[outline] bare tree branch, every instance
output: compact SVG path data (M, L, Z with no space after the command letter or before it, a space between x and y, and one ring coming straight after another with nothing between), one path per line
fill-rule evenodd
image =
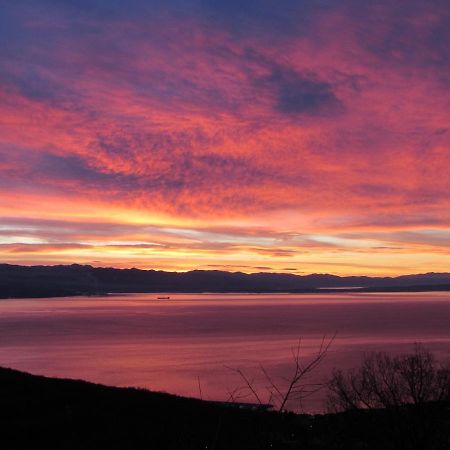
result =
M337 333L334 333L329 339L325 334L322 338L318 349L311 359L303 363L302 347L303 343L301 337L298 341L296 346L291 348L293 364L293 372L290 377L277 377L282 381L278 382L269 373L263 365L259 363L259 368L264 378L268 384L264 388L268 393L268 399L267 403L270 404L274 401L279 411L284 411L289 401L294 400L298 401L302 409L302 400L314 394L324 387L324 383L307 383L306 378L312 372L322 363L336 337ZM240 368L225 367L238 374L240 378L244 381L245 387L260 405L263 404L259 390L254 378L248 378ZM234 394L239 390L234 390L230 396L234 400L238 397Z
M229 370L231 370L235 372L243 379L251 393L252 393L259 404L263 403L260 398L255 388L254 387L254 380L249 380L240 368L233 368L226 366Z

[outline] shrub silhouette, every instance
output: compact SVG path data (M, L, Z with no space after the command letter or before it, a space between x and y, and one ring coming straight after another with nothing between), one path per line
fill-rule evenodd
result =
M335 369L329 382L328 407L331 412L335 412L356 409L369 409L399 407L410 405L420 406L428 402L450 401L450 364L445 365L438 363L434 355L420 344L416 344L412 353L398 356L391 356L385 353L372 353L367 355L359 368L345 372Z

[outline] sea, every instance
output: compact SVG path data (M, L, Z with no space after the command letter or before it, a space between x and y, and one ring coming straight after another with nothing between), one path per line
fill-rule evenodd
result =
M277 403L271 393L274 384L282 393L294 374L297 359L303 367L309 363L324 344L330 344L323 361L301 381L302 394L288 403L289 409L300 412L319 413L326 412L327 383L334 369L348 370L358 366L366 354L380 351L395 354L409 353L419 343L434 353L438 361L450 361L450 292L402 293L345 293L308 294L117 294L98 297L77 297L0 300L0 365L45 376L79 379L115 386L131 386L207 400L221 401ZM248 387L249 382L259 399Z

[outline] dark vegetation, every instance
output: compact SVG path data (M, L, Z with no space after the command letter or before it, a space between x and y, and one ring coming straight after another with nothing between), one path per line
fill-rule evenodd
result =
M341 412L315 416L282 412L270 412L262 408L238 408L241 404L209 402L130 388L113 388L81 381L54 379L31 375L9 369L0 369L0 447L7 449L85 450L112 449L223 449L250 450L254 449L367 450L446 450L450 448L450 371L448 367L437 364L432 355L418 346L412 354L394 357L383 354L368 355L359 369L347 372L335 372L329 384L331 405Z
M359 409L400 408L406 405L414 405L418 407L430 402L450 401L450 363L443 364L438 362L432 353L417 343L413 352L409 354L393 356L383 352L371 353L365 357L360 367L346 372L336 368L328 385L329 389L328 403L330 409L336 411Z
M329 293L335 288L342 292L347 288L356 288L360 291L417 291L450 290L450 273L434 273L393 277L374 278L361 276L342 277L326 274L315 274L303 276L291 274L263 273L247 274L239 272L209 271L196 270L184 273L169 272L150 270L104 268L96 268L86 265L48 266L23 266L0 264L0 298L65 296L76 295L95 295L107 293L146 292L247 292L251 293L266 292L321 292L320 289L326 288Z
M399 449L405 448L430 449L450 448L450 363L440 364L431 352L420 345L416 345L413 353L394 356L379 352L366 355L360 367L346 372L335 370L328 385L328 406L330 411L339 412L366 411L366 415L374 412L384 414L385 426L382 431L391 436L392 443ZM444 409L440 410L438 405L442 405Z

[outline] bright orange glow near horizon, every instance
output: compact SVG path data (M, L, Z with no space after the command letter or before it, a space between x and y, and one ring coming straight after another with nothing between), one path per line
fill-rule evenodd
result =
M9 42L0 52L0 262L15 264L74 264L171 270L214 269L249 272L317 273L383 275L450 271L450 45L450 6L444 1L365 2L350 0L340 2L286 1L282 8L274 2L195 1L106 1L55 2L44 0L1 6L2 37Z

